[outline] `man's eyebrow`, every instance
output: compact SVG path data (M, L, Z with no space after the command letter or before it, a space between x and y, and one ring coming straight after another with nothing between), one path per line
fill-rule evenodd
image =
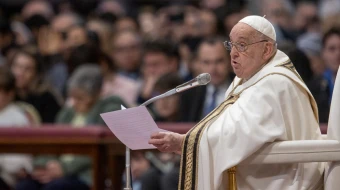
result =
M242 36L237 39L239 40L246 40L248 39ZM231 41L231 37L229 36L230 41Z

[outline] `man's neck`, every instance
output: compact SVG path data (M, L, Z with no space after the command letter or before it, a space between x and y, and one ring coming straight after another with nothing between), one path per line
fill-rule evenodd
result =
M260 71L261 71L264 66L268 64L266 63L263 64L263 66L262 64L260 68L256 70L257 71L253 73L250 77L244 78L243 77L243 81L242 79L243 83L249 80L250 79L256 74Z
M242 78L243 80L242 81L243 83L247 81L252 78L252 77L260 71L261 71L264 66L266 66L270 61L271 63L271 61L275 56L277 51L275 51L275 53L269 58L271 59L269 59L262 64L261 67L258 68L251 76L246 78Z

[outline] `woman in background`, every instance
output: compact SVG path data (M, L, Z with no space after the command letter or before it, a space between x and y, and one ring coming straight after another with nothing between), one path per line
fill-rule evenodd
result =
M102 99L100 95L102 87L103 79L101 71L98 65L92 64L83 64L75 70L68 81L68 99L70 104L66 105L59 113L56 120L57 123L70 124L74 127L85 127L89 125L104 125L104 122L99 114L111 111L120 110L120 106L125 104L119 97L113 96ZM34 168L32 178L21 182L17 186L17 190L38 190L42 189L55 190L66 189L89 190L92 185L92 180L91 159L86 156L67 154L59 156L39 156L34 159Z
M53 123L57 114L60 109L62 102L61 98L45 81L43 70L43 64L37 51L35 47L32 46L19 49L15 52L9 64L11 70L14 75L16 82L16 100L25 102L31 104L39 113L43 123Z

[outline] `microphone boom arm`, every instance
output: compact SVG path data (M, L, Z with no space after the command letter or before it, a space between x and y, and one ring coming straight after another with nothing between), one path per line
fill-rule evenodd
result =
M170 96L178 92L175 90L177 89L173 89L168 91L167 92L160 95L152 98L140 105L141 106L146 106L150 104L159 99L164 98L168 96Z
M184 91L197 86L205 85L210 82L211 78L210 79L210 74L206 73L202 73L204 74L201 74L195 78L178 86L174 89L168 91L158 96L152 98L140 105L141 106L146 106L150 104L159 99L164 98L168 96L170 96L176 93Z

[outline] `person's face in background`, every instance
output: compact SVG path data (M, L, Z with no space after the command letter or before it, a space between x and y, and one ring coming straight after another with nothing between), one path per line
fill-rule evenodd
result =
M67 53L68 49L68 45L66 42L68 37L67 34L69 29L77 24L77 20L75 16L70 14L63 14L55 16L51 23L51 29L56 32L61 36L61 45L60 50L63 55L66 60L68 56Z
M249 15L249 13L247 9L244 9L240 12L235 12L228 15L224 17L223 22L224 30L226 33L226 35L228 35L233 27L238 23L238 21L245 17Z
M227 53L228 53L225 49L222 43L218 43L212 44L204 43L200 45L198 52L198 61L199 67L201 72L205 72L210 74L211 76L211 84L215 86L221 85L222 84L226 81L229 71L230 58Z
M193 37L200 36L201 36L202 32L201 29L202 29L201 25L201 21L200 16L198 11L192 11L194 12L190 12L185 15L184 22L185 27L186 35L191 36L195 36Z
M276 24L285 29L288 30L292 29L293 25L292 24L292 16L289 12L287 4L284 4L283 1L263 0L262 1L262 14L260 15L266 15L266 17L272 24Z
M138 69L140 64L141 56L141 42L135 34L131 32L124 32L115 37L113 41L113 46L112 57L114 61L117 65L119 69L128 72L134 71Z
M207 37L215 35L217 31L217 18L215 14L211 11L200 11L201 23L202 35L205 37Z
M201 6L205 7L203 8L211 9L215 9L224 5L225 5L226 1L224 0L201 0L200 2Z
M146 35L155 36L157 35L157 31L156 22L158 20L155 16L153 12L149 11L144 11L140 13L139 13L138 17L138 21L140 26L141 33L145 34ZM158 22L157 24L159 24Z
M94 32L98 35L100 42L101 47L104 52L111 52L110 43L112 32L112 27L107 23L100 20L91 20L87 22L86 27L89 31L93 31Z
M132 156L131 159L131 174L133 179L139 179L142 175L145 172L149 169L150 165L150 163L144 156L141 152L135 151Z
M21 14L24 20L34 15L38 14L43 16L47 19L48 19L52 18L54 14L53 9L49 1L35 0L31 0L33 1L28 1L28 3L24 5L23 10L22 8Z
M294 25L296 30L299 31L303 31L307 29L307 26L310 21L311 20L316 17L317 17L317 7L315 4L306 2L303 2L298 4L296 10L294 18Z
M28 55L22 53L18 53L13 59L13 61L11 67L12 72L16 80L16 87L19 89L24 89L29 88L30 85L34 80L37 74L36 67L36 62L33 58Z
M118 19L115 23L115 31L117 31L117 32L130 30L133 31L138 32L138 27L135 21L130 17L125 17Z
M174 58L166 56L164 53L158 52L147 52L143 57L143 62L142 69L143 77L146 78L152 77L156 79L157 79L161 76L167 73L174 72L176 72L176 63L178 61Z
M169 24L170 28L169 29L171 39L175 42L179 42L187 33L187 32L185 29L184 19L185 15L183 11L179 10L176 10L176 8L172 9L170 7L169 11L170 9L169 13L167 17Z
M58 15L52 20L51 25L52 29L59 32L65 32L71 27L77 24L76 19L73 15L69 14L60 14L62 15Z
M159 115L167 121L176 121L176 117L178 112L179 107L179 103L180 99L179 100L179 95L173 95L165 98L160 99L154 102L154 105L156 110Z
M97 96L92 96L84 90L79 88L72 88L70 89L69 90L69 97L71 101L70 103L73 108L76 112L77 113L84 114L88 113L97 100Z
M89 41L88 40L86 29L80 26L70 28L67 32L67 37L65 43L65 44L67 51L70 51L72 48L77 47L81 45L85 44Z
M126 14L126 11L122 5L122 4L118 2L120 1L104 0L100 2L97 8L97 11L100 12L107 13L105 12L111 13L118 16L122 16Z
M329 36L327 40L325 42L325 46L324 44L322 55L323 53L323 58L325 62L326 67L328 68L335 73L336 73L339 67L340 63L340 36L335 34Z

